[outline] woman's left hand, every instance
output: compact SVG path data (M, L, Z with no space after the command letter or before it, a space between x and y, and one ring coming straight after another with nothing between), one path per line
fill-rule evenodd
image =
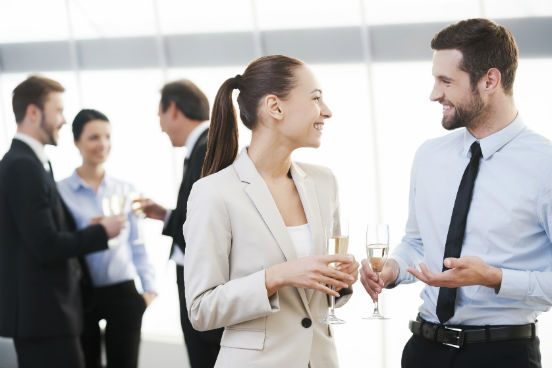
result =
M343 266L339 265L335 268L339 271L344 272L351 275L354 279L354 280L351 284L355 283L358 279L358 270L360 265L356 260L352 254L346 254L349 256L353 257L353 262L347 264ZM339 287L335 289L338 291L342 289L343 288Z
M158 295L154 292L148 291L150 292L145 292L141 295L144 299L147 308L148 307L156 297Z

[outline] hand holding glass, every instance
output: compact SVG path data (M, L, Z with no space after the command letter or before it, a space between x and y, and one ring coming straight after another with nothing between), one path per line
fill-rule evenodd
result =
M102 210L104 216L108 216L124 214L125 212L125 208L127 201L126 195L118 194L114 194L111 196L102 198ZM119 236L109 240L108 243L110 247L118 246L119 241Z
M389 249L389 232L388 225L384 224L377 224L375 225L368 225L366 233L366 246L367 258L373 271L377 274L379 278L387 260ZM374 310L371 316L364 318L367 319L388 319L379 310L379 301L374 301Z
M349 239L349 229L347 221L342 221L338 224L331 223L327 232L327 251L329 255L334 255L336 254L343 255L347 254ZM320 321L327 324L342 324L346 322L335 315L335 296L330 295L330 309L327 317ZM334 264L331 266L335 267L338 265ZM333 285L330 289L334 290Z

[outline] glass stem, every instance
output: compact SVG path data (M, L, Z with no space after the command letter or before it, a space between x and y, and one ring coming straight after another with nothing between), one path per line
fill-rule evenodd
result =
M332 315L332 317L335 313L335 296L331 295L330 296L330 315ZM333 290L334 290L334 287L332 286L329 287Z
M379 315L380 314L379 310L379 297L378 295L378 299L376 302L375 300L374 306L374 310L373 314L375 315ZM380 272L377 272L378 279L379 281L380 276Z

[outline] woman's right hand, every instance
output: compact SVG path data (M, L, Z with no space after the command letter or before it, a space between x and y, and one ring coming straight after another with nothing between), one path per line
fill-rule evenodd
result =
M355 262L354 257L347 255L320 255L299 258L294 260L275 265L270 267L265 270L265 282L268 296L271 296L284 286L293 286L299 288L304 288L318 290L327 294L339 297L339 293L330 289L330 285L339 288L345 288L352 284L355 280L353 276L345 272L341 272L330 266L333 263L339 263L343 266Z

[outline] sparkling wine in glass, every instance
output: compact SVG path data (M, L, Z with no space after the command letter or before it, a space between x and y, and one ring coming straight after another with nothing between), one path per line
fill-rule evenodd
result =
M143 231L143 221L146 217L145 213L143 209L143 205L144 197L142 193L133 191L128 193L128 197L130 201L130 206L133 213L136 217L136 230L137 234L136 239L133 240L133 244L144 244Z
M102 198L102 211L104 216L110 216L124 214L127 201L127 196L124 194L114 194L107 197ZM121 233L116 237L108 240L109 247L113 247L119 245Z
M366 248L367 258L373 271L380 277L380 273L382 272L388 257L389 249L389 230L387 224L377 224L375 225L368 225L366 233ZM374 310L371 316L364 318L369 319L389 319L380 312L378 301L374 301Z
M346 255L347 253L349 241L349 227L347 221L342 220L338 223L332 222L327 231L327 251L329 255ZM328 316L324 318L321 322L328 324L342 324L346 322L335 315L335 296L329 295L330 303ZM338 265L334 263L330 266L335 267ZM329 287L334 290L333 286Z

